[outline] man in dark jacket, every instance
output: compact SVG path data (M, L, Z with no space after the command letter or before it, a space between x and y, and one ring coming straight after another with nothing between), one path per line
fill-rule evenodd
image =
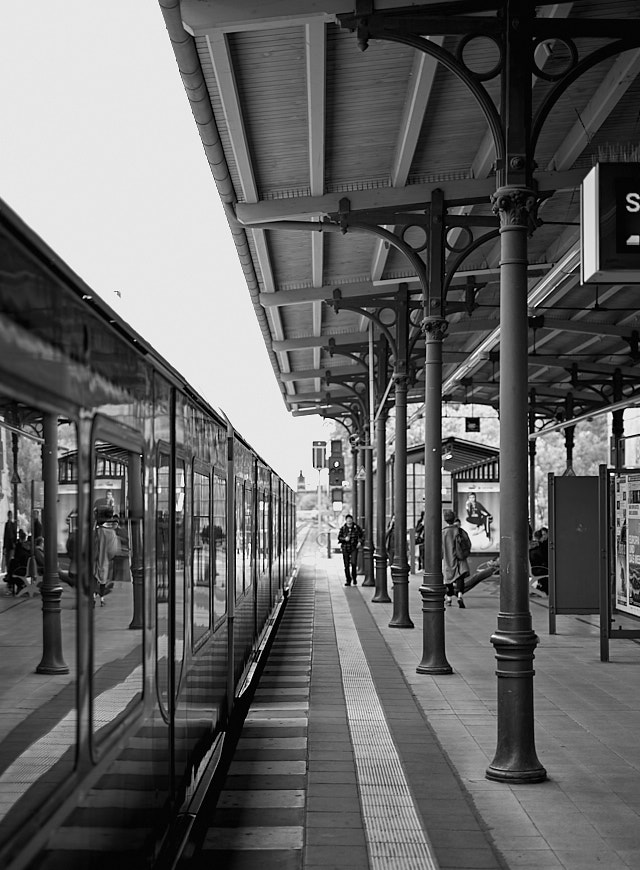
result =
M357 585L357 559L358 547L363 540L363 530L355 523L352 515L348 514L345 518L345 523L341 528L338 534L338 541L341 545L346 581L345 586Z

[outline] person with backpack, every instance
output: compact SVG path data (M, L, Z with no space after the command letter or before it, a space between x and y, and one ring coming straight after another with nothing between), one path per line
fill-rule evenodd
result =
M469 576L470 570L467 559L471 551L471 541L465 530L461 528L460 521L452 510L444 510L443 515L445 525L442 531L443 572L446 589L446 602L450 607L455 590L459 608L465 608L465 604L463 599L465 578Z

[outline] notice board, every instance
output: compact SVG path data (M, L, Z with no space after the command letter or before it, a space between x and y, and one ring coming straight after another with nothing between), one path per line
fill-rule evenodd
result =
M595 476L573 476L559 477L549 474L549 601L550 633L555 632L555 621L551 618L556 614L598 613L600 609L599 593L599 479Z

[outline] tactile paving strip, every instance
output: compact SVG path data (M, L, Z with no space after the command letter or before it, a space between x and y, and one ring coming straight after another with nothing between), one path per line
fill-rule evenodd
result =
M356 765L365 831L372 870L388 870L389 866L404 870L438 870L435 853L415 809L412 796L381 705L374 687L369 667L346 601L344 590L330 585L336 633L348 719Z

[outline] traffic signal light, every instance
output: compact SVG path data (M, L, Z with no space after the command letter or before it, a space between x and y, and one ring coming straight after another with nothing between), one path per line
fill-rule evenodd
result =
M323 469L326 465L326 441L313 441L312 451L313 465L314 469Z
M342 451L342 442L338 439L331 441L331 453L329 461L329 485L332 487L341 487L345 477L344 459Z

